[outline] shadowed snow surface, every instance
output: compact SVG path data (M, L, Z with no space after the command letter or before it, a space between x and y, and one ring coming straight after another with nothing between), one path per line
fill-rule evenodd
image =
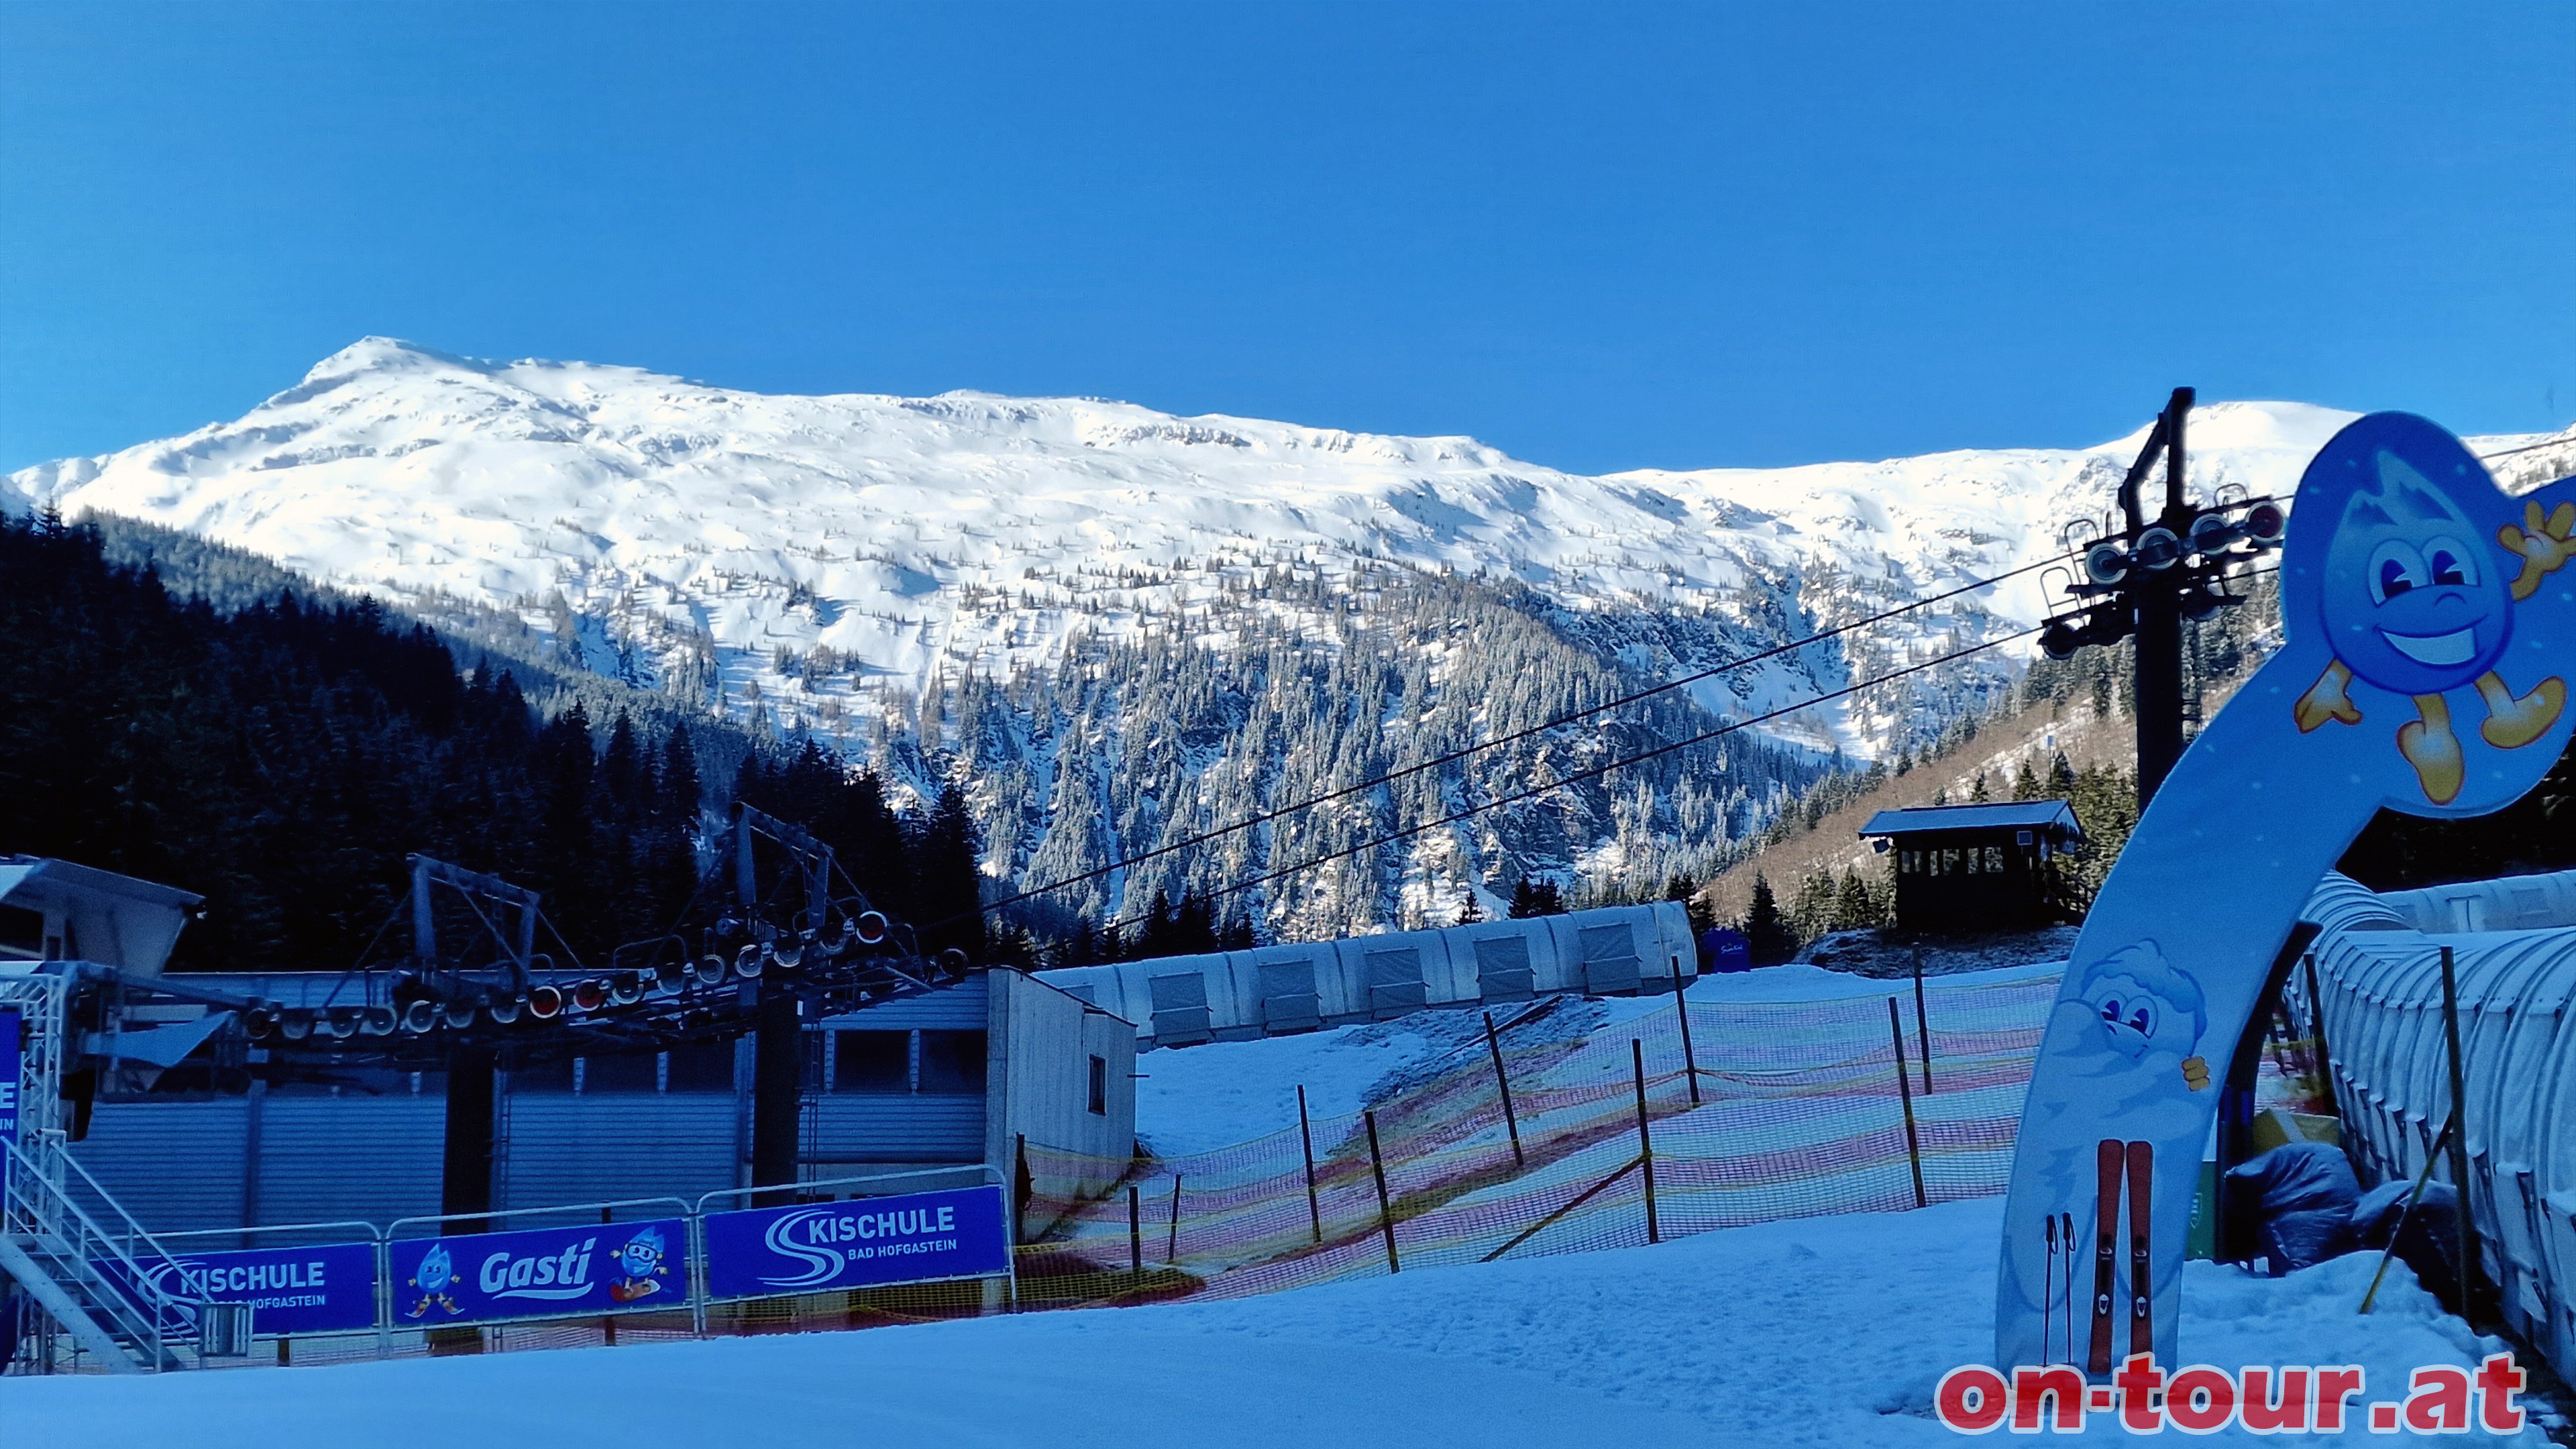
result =
M1655 1247L1400 1275L1228 1303L1042 1314L853 1333L128 1380L13 1380L0 1388L0 1434L13 1449L157 1445L231 1449L446 1449L459 1445L594 1449L741 1443L1030 1446L1034 1449L1185 1449L1189 1446L1722 1445L1908 1446L1956 1442L1928 1413L1939 1373L1988 1356L1997 1206L1991 1199L1902 1214L1812 1219L1711 1234ZM2354 1255L2275 1282L2201 1263L2187 1270L2184 1356L2213 1363L2362 1363L2374 1397L2402 1397L2405 1371L2424 1362L2470 1363L2494 1347L2442 1315L2399 1265L2371 1318L2354 1313L2373 1260Z

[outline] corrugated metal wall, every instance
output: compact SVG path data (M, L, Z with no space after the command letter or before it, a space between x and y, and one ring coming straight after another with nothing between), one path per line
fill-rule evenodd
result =
M991 1039L1001 1044L992 1061L993 1079L1003 1098L987 1149L988 1160L1008 1170L1014 1161L1017 1137L1024 1133L1031 1144L1082 1155L1089 1175L1079 1182L1040 1182L1040 1191L1059 1197L1096 1194L1108 1190L1124 1172L1135 1148L1134 1073L1136 1034L1129 1024L1036 977L1004 973L997 976ZM1092 1059L1101 1059L1101 1111L1092 1112Z
M248 1098L197 1101L101 1103L95 1108L88 1138L74 1148L73 1155L136 1219L157 1232L240 1226L256 1204L246 1195L244 1178L248 1162ZM96 1216L99 1204L83 1204Z
M381 1223L394 1217L439 1213L444 1144L444 1099L436 1095L309 1097L271 1093L263 1108L260 1161L260 1222L277 1224L354 1218Z
M240 1226L354 1220L382 1223L394 1217L438 1212L443 1151L444 1102L441 1096L304 1095L282 1092L253 1097L100 1102L87 1139L74 1148L75 1157L149 1230L177 1232ZM250 1146L255 1123L258 1145L255 1164Z
M1007 972L815 1023L801 1153L808 1179L850 1175L873 1167L1010 1162L987 1154L1020 1129L1045 1144L1123 1160L1133 1142L1133 1030L1065 995ZM341 1093L294 1089L245 1096L101 1101L78 1159L146 1226L159 1232L346 1219L378 1223L439 1212L446 1104L433 1074L424 1092ZM585 1071L579 1093L569 1071L532 1071L516 1083L504 1078L494 1199L504 1209L665 1196L687 1199L747 1182L748 1043L736 1051L733 1090L666 1090L668 1073ZM890 1088L839 1090L831 1068L835 1035L848 1030L900 1034L907 1045L906 1073ZM1089 1059L1106 1058L1111 1115L1088 1114ZM1004 1128L1005 1113L988 1109L996 1082L1035 1128ZM926 1066L925 1039L949 1052ZM956 1076L982 1051L982 1073Z
M700 1194L737 1185L737 1097L726 1093L606 1093L581 1095L513 1092L506 1107L506 1140L495 1196L505 1207L525 1207L668 1196L694 1201Z

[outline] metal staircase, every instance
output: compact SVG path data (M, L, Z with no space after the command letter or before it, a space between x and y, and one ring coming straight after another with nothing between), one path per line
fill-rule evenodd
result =
M106 1370L151 1372L197 1366L208 1356L201 1348L237 1353L246 1343L241 1305L209 1305L190 1294L191 1274L71 1157L59 1088L66 1053L65 976L47 964L0 972L0 1011L15 1015L19 1048L15 1068L16 1141L0 1135L0 1275L33 1305L26 1313L0 1293L0 1308L27 1326L8 1353L0 1353L0 1372L54 1370L65 1342Z
M224 1315L226 1305L209 1305L183 1293L188 1280L179 1262L113 1201L78 1163L53 1143L38 1142L29 1151L0 1142L0 1164L5 1164L5 1196L0 1198L0 1269L53 1321L51 1330L67 1336L108 1372L159 1371L200 1365L200 1326ZM114 1226L105 1226L66 1189L65 1176L76 1178ZM35 1354L50 1357L51 1344L29 1345ZM58 1164L67 1174L46 1170Z

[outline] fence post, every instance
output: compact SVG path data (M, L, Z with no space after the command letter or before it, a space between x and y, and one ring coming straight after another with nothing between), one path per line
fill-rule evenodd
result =
M376 1228L374 1263L375 1269L376 1330L376 1359L380 1361L390 1357L391 1343L392 1290L388 1239L384 1229Z
M1499 1049L1498 1035L1489 1011L1483 1014L1483 1022L1499 1090L1516 1166L1525 1166L1525 1158L1516 1119L1516 1113L1502 1055Z
M2440 947L2440 965L2453 1128L2449 1144L2450 1165L2457 1198L2457 1233L2460 1256L2458 1289L2461 1318L2474 1328L2477 1321L2471 1294L2482 1258L2471 1201L2464 1092L2464 1075L2452 946Z
M1650 1244L1660 1243L1653 1162L1642 1060L1642 1039L1632 1038L1632 1065L1634 1076L1637 1123L1640 1139L1640 1163L1642 1168L1647 1229Z
M1391 1205L1373 1109L1363 1111L1371 1155L1372 1169L1380 1208L1379 1219L1391 1275L1401 1271L1391 1219Z
M708 1258L705 1241L704 1199L700 1199L692 1208L685 1220L691 1256L691 1278L688 1304L691 1316L691 1335L694 1340L706 1337L708 1304L710 1293L706 1274Z
M1918 1208L1926 1206L1928 1201L1920 1156L1918 1132L1911 1097L1902 1042L1901 1019L1896 998L1890 997L1887 1001L1895 1063L1895 1072L1902 1106L1915 1199Z
M1011 1197L1012 1215L1009 1238L1011 1245L1016 1246L1024 1242L1025 1213L1034 1185L1028 1161L1026 1133L1018 1133L1016 1137L1014 1171Z
M1129 1203L1131 1250L1131 1274L1141 1276L1142 1265L1140 1188L1131 1182L1128 1195Z
M1929 1044L1923 973L1923 953L1919 947L1913 952L1913 984L1918 1023L1918 1042L1920 1050L1923 1090L1928 1097L1933 1091L1931 1055Z
M1175 1173L1170 1205L1169 1238L1167 1245L1167 1262L1177 1265L1177 1243L1182 1185L1182 1174Z
M617 1323L614 1315L604 1315L601 1320L604 1337L604 1346L617 1346ZM613 1208L603 1207L600 1210L600 1220L603 1227L613 1223Z
M1693 1106L1699 1106L1702 1101L1688 1012L1688 1006L1683 975L1677 967L1673 975L1674 991L1689 1092L1689 1100Z
M1304 1158L1305 1186L1310 1208L1310 1221L1314 1242L1319 1244L1323 1241L1320 1222L1320 1209L1305 1087L1300 1084L1297 1089L1301 1136Z

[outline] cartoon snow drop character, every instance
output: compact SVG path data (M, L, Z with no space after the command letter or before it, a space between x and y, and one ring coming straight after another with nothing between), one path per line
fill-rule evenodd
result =
M421 1260L409 1284L420 1290L420 1296L404 1316L417 1320L425 1317L433 1306L442 1307L452 1318L464 1312L446 1290L461 1279L453 1270L452 1260L442 1241L433 1244Z
M2075 988L2060 995L2049 1019L2039 1057L2057 1077L2056 1089L2030 1098L2018 1144L2034 1191L2028 1208L2065 1223L2066 1271L2072 1272L2078 1230L2089 1245L2104 1200L2097 1187L2106 1142L2115 1163L2126 1163L2129 1141L2138 1143L2149 1163L2155 1154L2193 1150L2206 1130L2204 1097L2213 1080L2198 1047L2208 1028L2208 1003L2198 979L2169 961L2157 941L2136 940L2072 972ZM2041 1221L2032 1220L2014 1240L2006 1281L2036 1310L2058 1259L2042 1257ZM2107 1212L2116 1227L2117 1198Z
M2576 504L2563 503L2545 516L2539 503L2526 504L2520 524L2496 521L2511 505L2455 438L2418 419L2395 418L2336 459L2318 459L2348 487L2324 550L2315 592L2333 662L2293 706L2296 725L2305 734L2332 722L2358 726L2364 718L2348 691L2354 680L2411 699L2418 717L2399 725L2395 741L2430 802L2446 806L2460 794L2467 769L2452 722L2449 692L2472 686L2486 711L2479 737L2498 750L2520 749L2545 735L2559 719L2568 695L2562 679L2548 676L2518 697L2498 670L2512 637L2516 609L2576 553ZM2472 512L2491 515L2484 527Z
M612 1300L619 1303L630 1303L660 1291L663 1285L656 1280L667 1273L665 1243L659 1228L648 1227L641 1230L615 1251L614 1262L621 1276L611 1279L609 1290Z
M2168 963L2154 940L2127 945L2087 968L2077 997L2061 1002L2049 1030L2051 1048L2064 1048L2084 1064L2079 1074L2100 1087L2113 1087L2124 1100L2204 1090L2211 1084L2206 1061L2194 1053L2207 1022L2202 988L2189 973Z

